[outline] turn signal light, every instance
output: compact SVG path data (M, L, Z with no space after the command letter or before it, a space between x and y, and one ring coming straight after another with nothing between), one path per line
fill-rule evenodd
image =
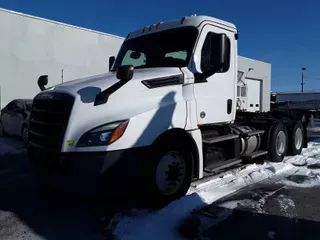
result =
M123 134L126 129L127 125L128 125L129 121L124 121L126 122L121 123L116 129L113 133L110 139L109 144L113 143L114 142L120 138Z

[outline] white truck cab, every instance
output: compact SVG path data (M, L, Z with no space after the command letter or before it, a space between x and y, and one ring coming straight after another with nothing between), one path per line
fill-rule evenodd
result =
M29 131L29 159L35 169L65 186L71 181L81 189L87 187L98 186L103 188L111 182L113 186L127 185L137 178L145 183L145 191L162 202L168 202L184 195L189 188L192 181L200 179L214 173L218 169L238 163L247 158L253 159L268 154L279 157L275 161L281 161L286 154L289 145L288 132L284 124L272 117L263 124L252 121L242 114L237 124L237 44L238 34L235 25L218 19L206 16L191 16L176 20L158 23L128 34L116 58L110 57L110 73L72 81L46 89L47 80L46 76L40 77L38 83L42 91L34 99ZM276 128L272 133L277 142L268 146L269 138L263 139L265 131ZM300 138L301 144L297 148L298 153L304 145L304 127L298 122L298 128L302 134ZM256 118L254 113L249 113L250 119Z

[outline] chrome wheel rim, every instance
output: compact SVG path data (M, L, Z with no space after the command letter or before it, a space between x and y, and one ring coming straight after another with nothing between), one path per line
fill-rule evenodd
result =
M276 151L279 156L280 156L285 152L286 140L286 136L284 132L285 131L279 131L276 138Z
M160 160L157 167L156 172L156 185L158 189L161 193L165 195L169 195L173 194L177 192L181 186L186 175L186 166L185 161L181 154L175 151L170 151L164 155Z
M302 145L303 136L301 128L297 128L295 132L295 147L296 149L300 149Z

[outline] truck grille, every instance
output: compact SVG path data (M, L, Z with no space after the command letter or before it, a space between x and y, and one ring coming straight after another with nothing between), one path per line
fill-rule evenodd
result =
M64 93L52 92L45 92L39 94L34 98L33 103L32 109L30 117L29 130L29 149L36 150L41 152L52 153L57 153L61 151L62 143L74 101L74 97Z

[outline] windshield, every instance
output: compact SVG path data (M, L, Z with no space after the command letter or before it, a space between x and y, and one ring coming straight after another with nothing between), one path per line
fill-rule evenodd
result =
M113 66L111 71L114 71L124 65L132 65L136 68L167 67L186 67L191 56L198 33L197 29L193 27L183 27L146 35L128 40L124 42L120 50L114 65Z

